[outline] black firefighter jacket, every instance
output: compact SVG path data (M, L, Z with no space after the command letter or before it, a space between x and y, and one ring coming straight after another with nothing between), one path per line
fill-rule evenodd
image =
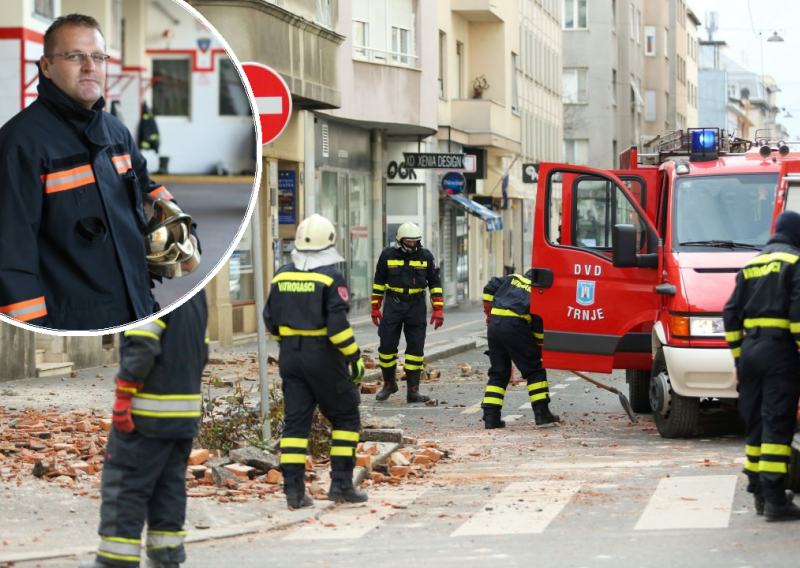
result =
M513 274L502 277L493 277L483 289L483 300L492 303L491 316L510 317L515 317L524 319L529 322L534 338L539 345L543 342L543 322L540 316L530 313L531 279L533 270L529 270L525 275Z
M124 332L120 348L120 367L118 375L121 379L141 385L139 392L133 396L132 413L136 430L145 436L160 438L191 438L197 436L201 414L201 390L202 372L208 361L208 349L207 326L208 314L205 291L201 290L176 309L152 322Z
M102 329L126 324L152 314L155 304L145 260L143 193L172 198L168 191L150 180L146 166L126 126L105 111L102 97L91 110L78 104L39 72L38 98L0 129L0 314L34 325L58 329L79 330Z
M734 292L724 307L723 315L725 336L737 366L741 353L741 346L745 333L763 330L767 333L778 334L785 334L787 338L792 337L800 348L800 261L800 251L787 235L779 233L771 237L766 247L746 264L737 274Z
M382 297L386 294L415 295L424 293L426 288L430 288L431 301L434 306L443 306L443 293L440 275L440 269L432 253L427 249L420 247L409 254L396 246L389 246L383 250L376 265L372 295Z

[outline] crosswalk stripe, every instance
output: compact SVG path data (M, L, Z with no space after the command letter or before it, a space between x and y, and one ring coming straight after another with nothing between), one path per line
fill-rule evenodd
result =
M556 480L546 480L533 482L515 482L508 485L476 514L452 533L451 537L482 535L530 534L542 533L581 487L582 482L575 482Z
M540 470L557 470L555 471L589 469L594 470L624 468L634 468L657 467L663 464L663 460L612 460L602 461L598 459L592 459L583 461L569 463L565 462L559 462L553 463L543 462L523 463L516 469L523 470L531 469Z
M378 526L395 513L400 508L404 508L410 504L427 490L420 488L415 488L410 491L399 491L391 493L390 501L381 500L380 492L370 492L370 502L365 506L343 506L330 513L323 514L316 523L306 525L284 537L284 540L316 540L320 539L331 540L357 539L362 537Z
M635 530L690 529L697 528L726 528L729 524L734 493L737 479L737 475L715 475L711 476L692 476L663 478L635 526Z
M563 389L568 387L570 385L566 384L558 384L553 386L554 389Z
M481 403L479 402L461 411L461 414L471 414L479 412L481 409Z

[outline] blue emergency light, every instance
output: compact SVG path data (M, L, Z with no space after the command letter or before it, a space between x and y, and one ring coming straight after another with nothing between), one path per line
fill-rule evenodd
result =
M718 151L719 129L715 128L703 128L701 129L689 129L690 143L690 161L699 161L697 162L717 160L718 156Z

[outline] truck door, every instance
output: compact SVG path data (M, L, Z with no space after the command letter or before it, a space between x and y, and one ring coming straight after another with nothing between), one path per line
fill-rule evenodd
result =
M800 212L800 160L784 160L781 165L781 169L777 189L777 197L775 201L775 207L773 216L772 227L774 232L775 222L779 214L785 210Z
M543 359L545 368L582 370L607 373L612 371L614 354L622 338L637 325L655 320L659 300L653 289L658 282L659 246L657 234L641 206L619 178L607 172L586 167L542 163L540 170L534 226L533 262L534 274L530 311L543 317L545 332ZM638 267L614 267L612 240L615 225L634 226Z

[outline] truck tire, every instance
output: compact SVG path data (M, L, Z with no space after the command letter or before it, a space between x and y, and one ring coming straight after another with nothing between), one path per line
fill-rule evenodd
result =
M650 386L651 372L643 370L626 370L626 381L628 382L629 398L632 410L637 414L648 413L652 412L650 401Z
M699 420L699 398L687 397L676 394L671 388L665 357L661 349L656 354L651 375L651 388L655 388L655 382L661 380L666 383L670 401L665 413L654 409L653 414L658 432L664 438L686 438L694 436Z

